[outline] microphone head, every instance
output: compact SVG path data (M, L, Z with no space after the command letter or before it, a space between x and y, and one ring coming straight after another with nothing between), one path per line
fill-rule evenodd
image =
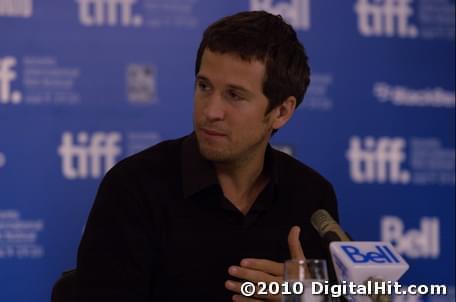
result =
M352 241L348 236L342 229L339 225L325 209L319 209L312 214L311 219L311 223L317 231L322 238L328 242L337 241Z
M337 223L327 211L323 209L319 209L312 214L311 219L311 224L317 231L322 238L327 231L328 231L328 227L335 224L337 225Z

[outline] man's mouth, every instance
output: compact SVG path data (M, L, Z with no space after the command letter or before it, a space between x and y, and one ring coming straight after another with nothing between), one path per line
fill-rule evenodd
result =
M213 136L225 136L227 135L219 131L205 128L200 128L202 132L203 132L208 135Z

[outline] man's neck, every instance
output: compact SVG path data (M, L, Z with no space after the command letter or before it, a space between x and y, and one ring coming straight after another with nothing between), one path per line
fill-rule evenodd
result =
M259 194L267 184L268 178L263 172L265 153L266 146L256 154L236 162L226 163L214 163L218 180L225 196L227 198L245 215L251 207Z

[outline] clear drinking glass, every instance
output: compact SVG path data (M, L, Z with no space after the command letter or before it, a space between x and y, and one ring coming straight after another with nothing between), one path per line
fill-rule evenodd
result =
M288 286L290 294L284 294L282 298L282 302L325 302L329 301L327 296L323 295L312 295L312 282L319 282L323 285L325 280L328 280L328 276L326 260L320 259L311 259L301 260L293 259L285 262L284 269L284 281L288 282Z

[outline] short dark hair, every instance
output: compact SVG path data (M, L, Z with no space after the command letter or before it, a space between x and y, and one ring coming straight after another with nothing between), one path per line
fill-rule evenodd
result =
M250 12L242 12L222 18L208 27L205 31L197 53L195 68L195 76L199 71L203 53L206 48L214 52L236 54L242 59L248 61L254 59L265 63L265 77L263 83L263 92L270 102L266 114L282 103L290 96L294 96L297 101L296 107L301 103L310 81L310 69L307 55L303 46L298 39L295 31L290 25L286 23L280 15L273 15L264 11L252 11Z

